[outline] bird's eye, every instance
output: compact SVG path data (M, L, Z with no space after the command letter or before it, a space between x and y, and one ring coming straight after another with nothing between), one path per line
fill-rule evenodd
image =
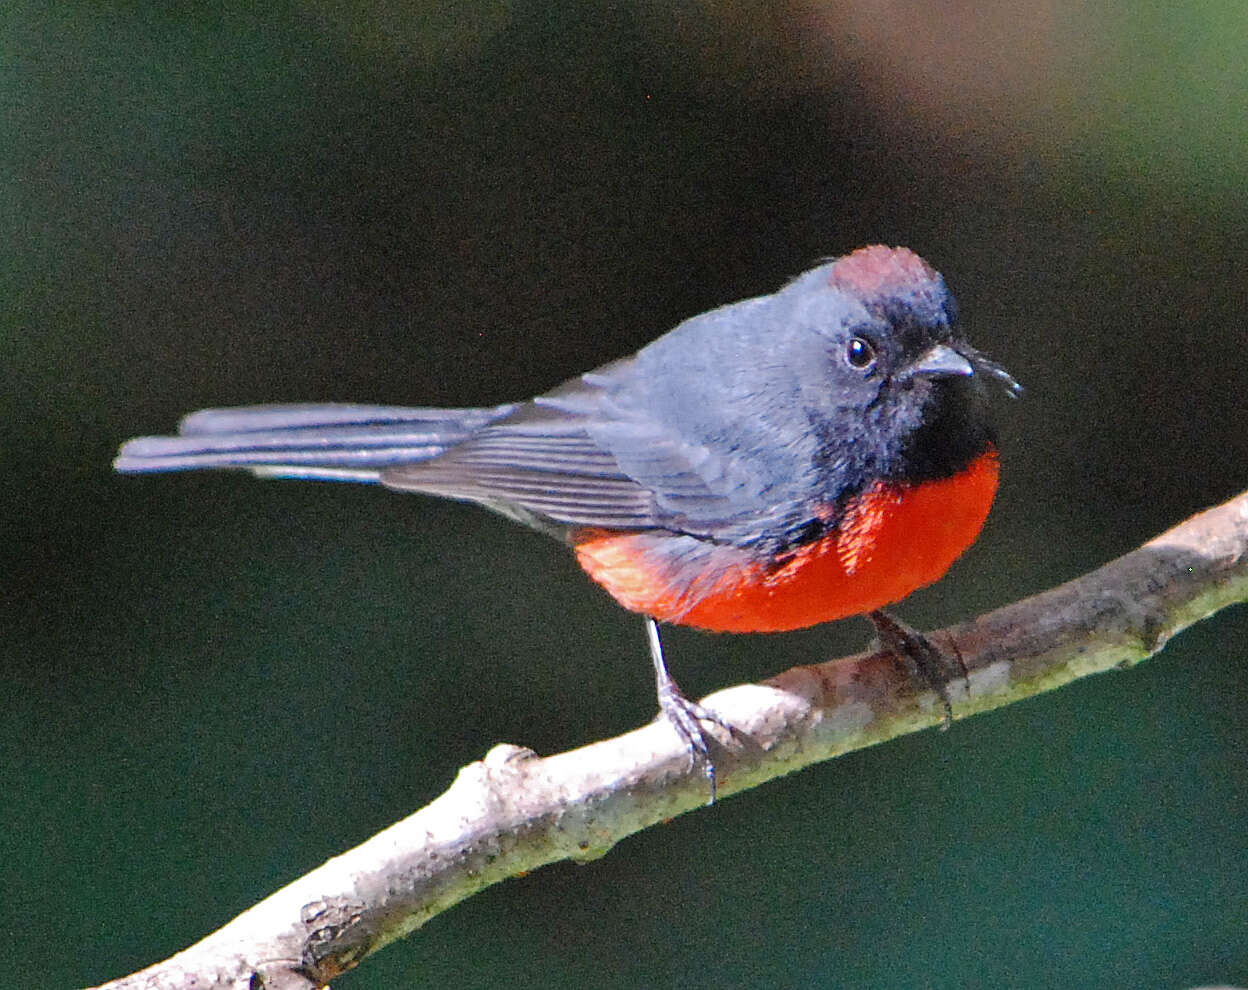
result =
M856 335L848 342L845 353L845 359L849 366L858 370L865 370L871 367L876 362L876 351L873 345L866 339Z

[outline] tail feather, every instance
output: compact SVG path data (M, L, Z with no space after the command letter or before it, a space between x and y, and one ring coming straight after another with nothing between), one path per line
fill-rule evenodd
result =
M431 459L464 440L479 428L513 410L511 405L477 409L432 409L344 404L296 404L200 410L182 419L177 436L138 437L123 444L113 465L118 472L136 473L241 467L263 477L378 482L383 468Z
M401 423L446 424L452 428L462 425L473 428L490 421L512 409L511 405L484 409L427 408L339 403L319 404L292 404L285 404L203 409L184 416L177 427L180 435L236 433L336 426L392 425Z

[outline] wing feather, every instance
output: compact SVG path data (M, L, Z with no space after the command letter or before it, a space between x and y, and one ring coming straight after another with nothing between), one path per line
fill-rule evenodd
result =
M708 520L720 519L740 508L727 497L738 491L726 482L727 470L707 448L683 442L675 430L651 416L642 403L629 407L621 405L618 396L632 394L624 385L630 366L618 361L609 374L598 373L569 383L481 429L458 446L431 460L385 468L380 481L389 487L477 501L537 524L638 530L665 529L689 532L710 531Z

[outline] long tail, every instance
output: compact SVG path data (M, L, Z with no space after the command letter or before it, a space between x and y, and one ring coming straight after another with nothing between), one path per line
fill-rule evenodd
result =
M185 417L179 424L178 435L134 438L123 444L113 465L118 472L133 473L225 468L242 468L264 477L377 482L386 467L428 460L461 442L477 430L512 411L515 405L470 409L415 408L345 404L292 404L201 410Z

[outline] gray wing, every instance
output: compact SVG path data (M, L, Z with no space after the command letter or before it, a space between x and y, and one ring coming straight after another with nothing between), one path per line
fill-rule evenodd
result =
M340 404L279 405L201 410L182 419L177 436L140 437L124 443L113 466L121 473L237 468L267 477L380 483L391 488L478 502L539 528L594 527L637 530L662 529L716 539L747 540L777 523L780 510L751 477L750 464L683 435L669 403L657 401L629 358L586 375L532 402L477 409L440 409Z
M531 524L640 530L659 528L698 535L720 534L724 521L739 521L744 507L754 529L763 521L751 511L751 494L724 459L705 446L689 442L636 401L639 391L630 380L632 358L583 376L488 425L451 450L429 461L386 468L380 475L385 486L480 502Z

